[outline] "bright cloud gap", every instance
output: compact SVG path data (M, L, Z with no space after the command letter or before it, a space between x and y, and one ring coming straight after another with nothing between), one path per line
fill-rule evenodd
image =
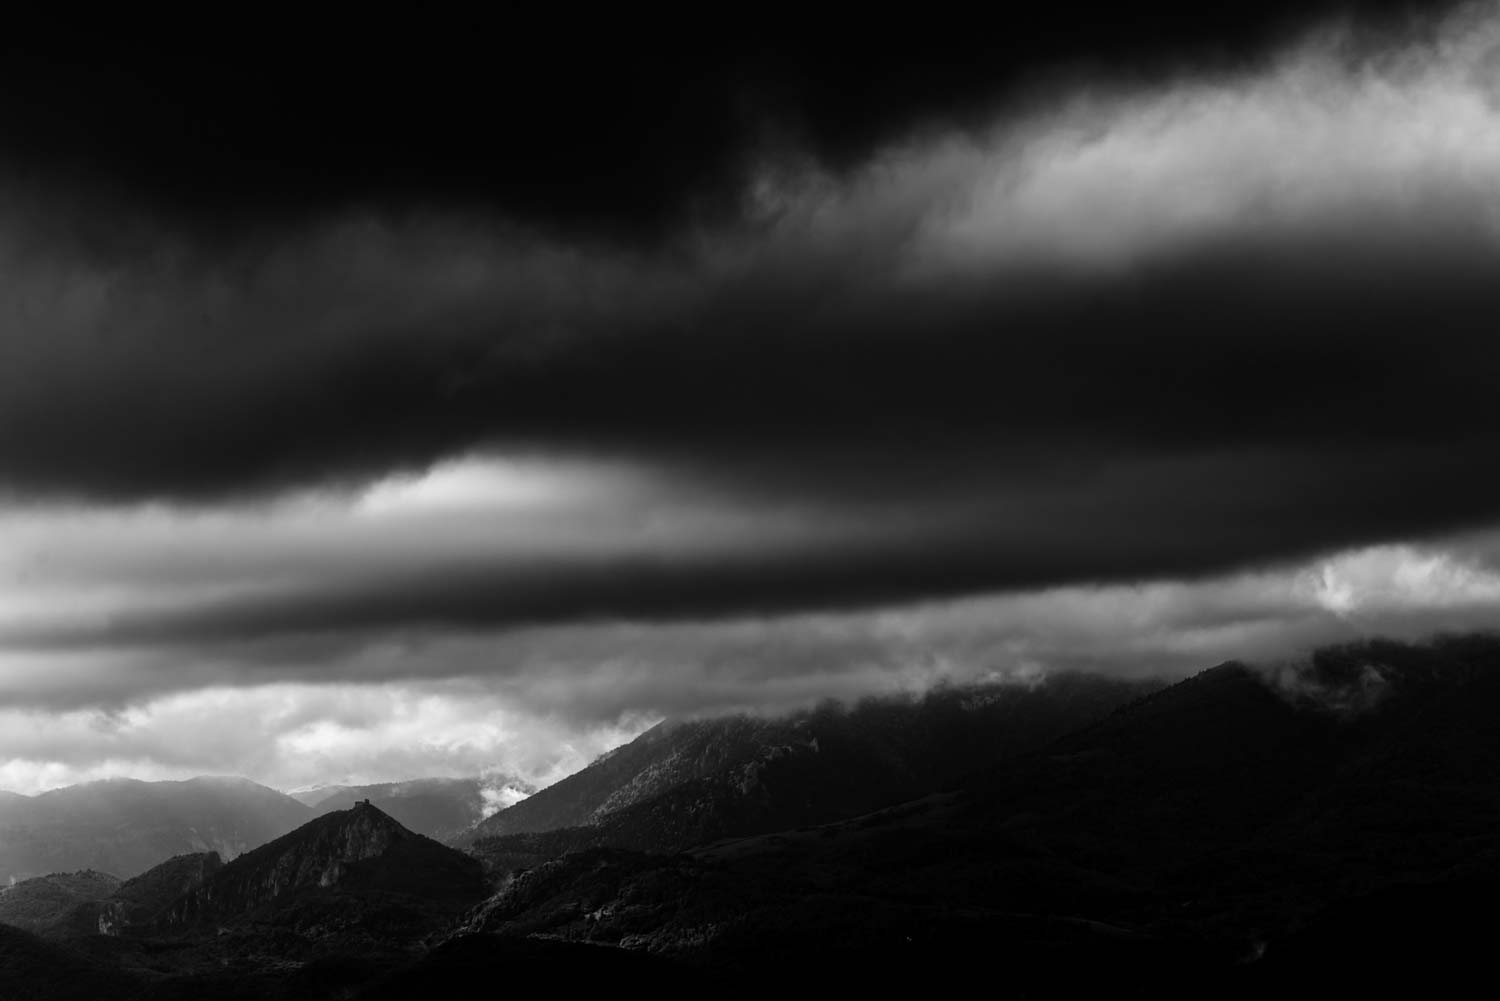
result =
M510 778L541 786L562 777L664 717L738 711L779 712L831 698L920 692L933 685L1038 677L1057 670L1088 670L1142 676L1178 677L1229 658L1281 662L1323 644L1375 635L1422 636L1441 631L1500 628L1500 542L1494 536L1439 545L1389 545L1339 553L1308 564L1199 581L1079 587L851 613L648 628L623 624L529 634L458 638L402 653L364 651L359 670L322 683L296 681L193 687L133 699L116 708L0 709L0 787L27 792L108 776L175 778L234 771L285 789L321 782L391 782L419 775L495 775L492 799L503 802ZM391 680L368 680L381 657L395 660L379 665Z

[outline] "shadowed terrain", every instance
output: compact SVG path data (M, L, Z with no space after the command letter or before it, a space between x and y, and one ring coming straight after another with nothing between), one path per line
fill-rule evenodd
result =
M323 816L220 867L212 856L184 856L75 909L95 916L138 900L137 919L119 921L106 933L54 922L51 942L6 929L0 997L72 998L107 979L140 998L387 998L485 984L543 990L647 988L663 993L786 989L919 989L942 977L987 977L1023 997L1101 990L1132 996L1255 996L1318 985L1440 989L1483 964L1500 854L1500 638L1468 635L1417 645L1375 641L1321 650L1303 664L1268 671L1230 662L1132 699L1060 735L950 779L943 769L901 772L857 744L878 776L926 774L929 787L903 802L843 819L696 842L680 850L643 851L600 843L482 874L479 860L409 831L369 803ZM841 721L901 718L900 733L924 733L915 720L932 711L948 721L934 732L962 741L947 712L978 712L956 692L924 700L828 713ZM697 776L606 816L593 829L610 832L611 817L719 787ZM72 884L59 876L33 885L32 900ZM794 754L754 755L767 776ZM795 787L766 777L769 802ZM778 725L817 726L821 710ZM59 969L53 994L34 971Z
M761 978L767 969L801 969L818 976L922 979L934 962L951 971L1005 968L1013 982L1037 989L1083 988L1097 979L1138 991L1150 983L1189 992L1194 982L1245 990L1342 975L1348 954L1322 945L1355 942L1364 928L1378 941L1410 940L1415 947L1381 953L1365 968L1400 977L1422 970L1432 954L1473 964L1472 934L1434 934L1424 911L1400 912L1399 899L1446 901L1440 928L1488 927L1485 895L1500 857L1500 641L1475 636L1419 647L1379 642L1322 651L1304 669L1275 678L1236 664L1226 664L1146 698L1039 750L968 779L957 789L843 823L722 842L672 857L599 849L580 852L520 873L471 919L467 930L506 937L540 935L637 949L732 978ZM1349 922L1369 902L1378 916Z
M1082 675L1061 675L1035 685L1006 683L938 689L918 698L868 699L852 707L831 703L786 717L732 717L662 724L572 776L485 820L465 840L498 870L597 845L669 852L719 838L824 822L863 813L941 788L964 774L1033 749L1162 686L1156 681L1129 682Z

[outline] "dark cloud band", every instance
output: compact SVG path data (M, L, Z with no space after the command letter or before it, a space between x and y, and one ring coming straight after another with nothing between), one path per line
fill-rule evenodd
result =
M653 482L657 502L742 512L748 534L631 542L623 528L592 552L499 553L481 567L423 564L180 611L124 614L94 633L99 643L226 639L395 625L477 626L583 618L672 618L874 603L1085 580L1197 574L1363 542L1456 530L1493 519L1500 482L1489 470L1500 428L1489 399L1497 371L1488 325L1500 306L1494 200L1493 18L1372 60L1319 48L1247 74L1148 86L999 122L981 133L942 131L871 149L843 171L794 165L757 173L735 218L676 228L643 246L558 236L493 212L345 211L220 242L182 235L147 209L121 213L105 239L73 230L66 191L48 192L60 215L12 194L0 254L10 279L0 296L0 485L15 498L199 506L358 484L473 450L628 463ZM789 544L755 525L783 510L800 512L810 530Z

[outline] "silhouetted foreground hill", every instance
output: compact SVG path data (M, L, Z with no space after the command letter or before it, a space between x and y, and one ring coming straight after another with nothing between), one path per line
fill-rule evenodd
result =
M50 873L92 869L129 879L174 855L213 851L228 859L289 831L312 816L312 810L279 792L243 779L205 777L179 782L148 782L114 779L63 788L31 797L0 797L0 882Z
M8 1001L98 1001L102 999L131 998L141 989L143 983L107 961L100 961L63 946L43 940L25 931L0 923L0 997Z
M920 698L869 699L851 708L832 704L781 718L734 717L660 725L578 773L489 818L475 830L527 832L477 838L472 849L500 872L596 845L671 852L720 838L825 822L873 810L941 788L965 774L1039 746L1161 687L1161 682L1132 682L1067 674L1036 685L998 684L935 690ZM547 829L560 820L578 825Z

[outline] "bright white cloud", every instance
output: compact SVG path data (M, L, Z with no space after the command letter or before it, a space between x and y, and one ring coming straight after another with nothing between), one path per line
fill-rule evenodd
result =
M1500 6L1485 2L1452 16L1429 40L1368 52L1338 30L1316 36L1257 70L1213 78L1185 77L1165 86L1079 88L1071 98L1019 119L1006 118L976 135L921 136L841 183L801 165L766 171L752 190L751 205L777 223L781 238L826 257L849 252L847 243L898 247L895 271L918 283L951 281L955 276L1024 275L1038 268L1121 269L1219 240L1365 230L1392 233L1479 227L1494 238L1500 231ZM870 239L889 230L903 231L904 240Z
M282 789L337 783L363 784L420 776L487 776L495 779L491 795L498 803L524 795L523 785L542 786L560 779L654 723L653 717L626 714L612 723L585 725L509 709L504 699L469 682L414 685L315 685L288 683L230 689L206 688L152 698L115 711L88 709L56 712L0 708L0 787L28 793L83 781L116 776L171 780L202 774L241 774Z
M597 507L603 499L618 506L645 492L645 485L623 468L606 466L596 461L588 464L469 455L447 460L421 472L395 475L373 483L360 492L351 506L354 514L380 522L405 518L466 513L520 515Z
M1341 616L1378 616L1385 613L1427 610L1455 610L1500 611L1500 575L1477 560L1437 548L1408 545L1386 545L1340 554L1304 572L1297 580L1298 590L1327 610Z

